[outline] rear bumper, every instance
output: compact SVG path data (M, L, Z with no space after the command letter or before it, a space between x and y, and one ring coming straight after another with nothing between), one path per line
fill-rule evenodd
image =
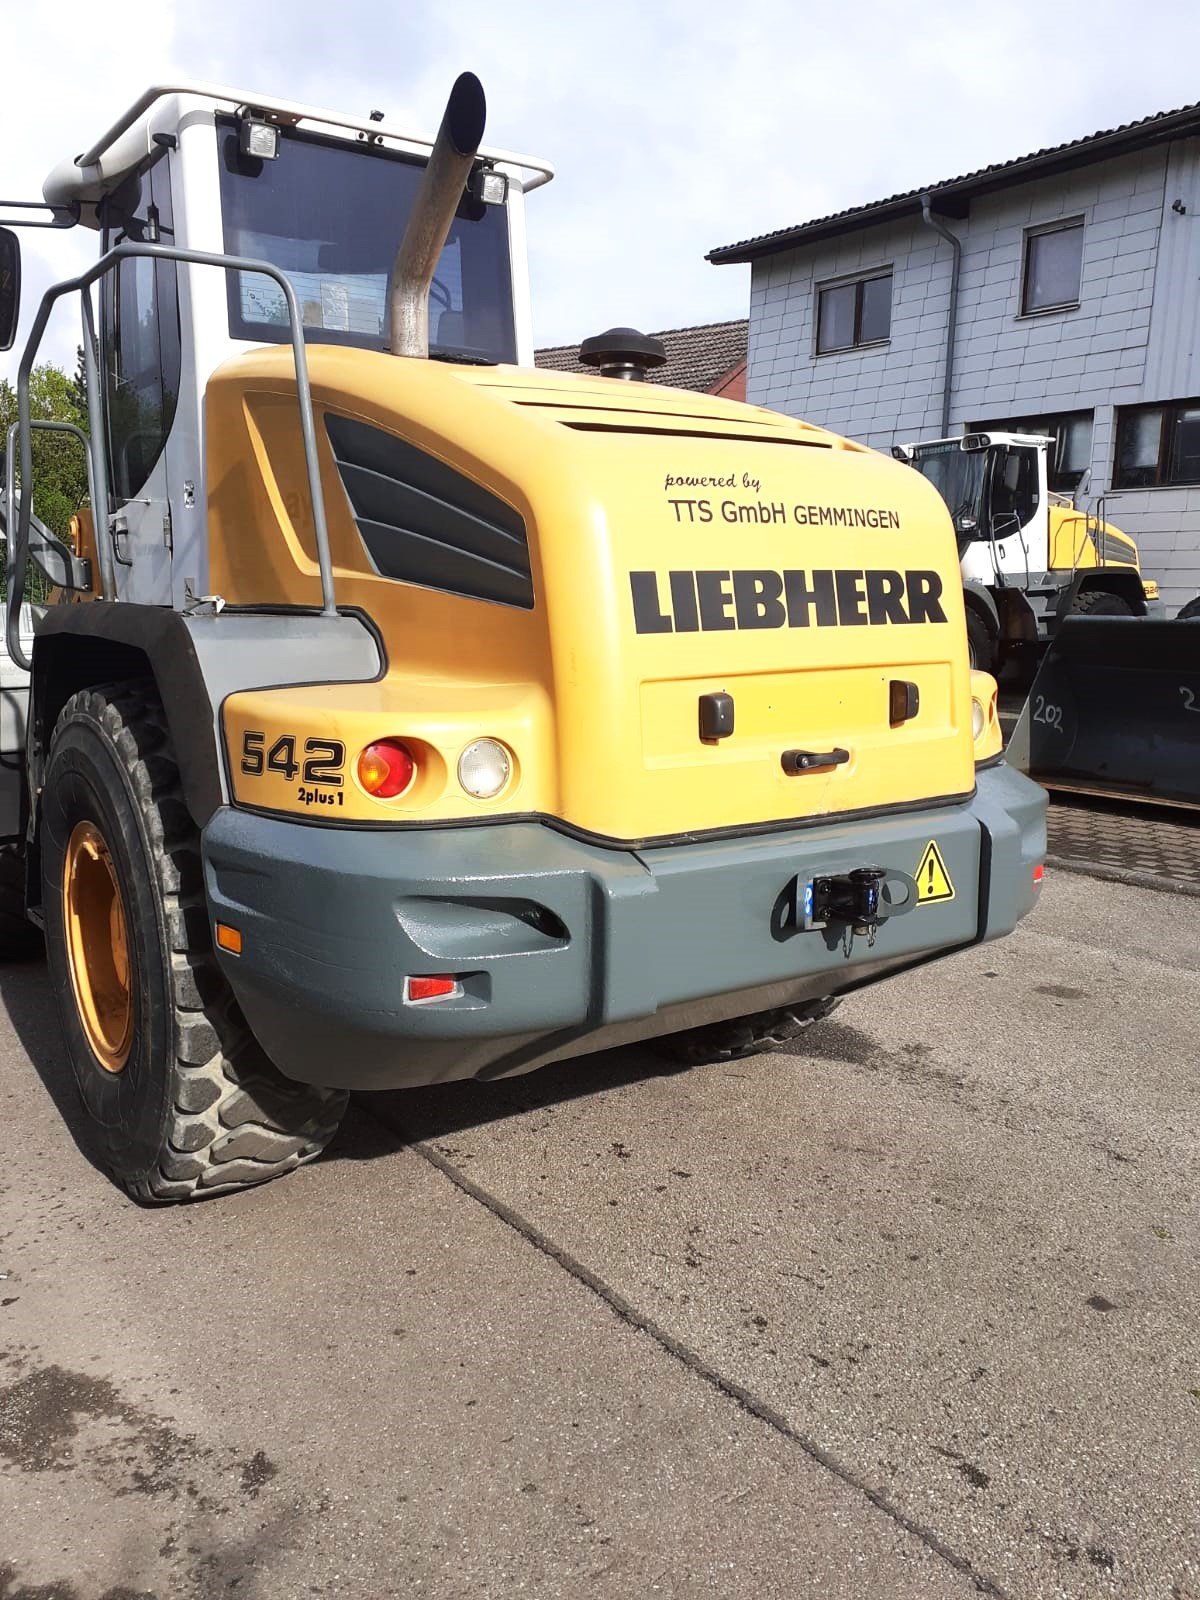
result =
M324 828L223 808L209 822L202 840L210 913L243 932L243 954L217 954L255 1033L282 1071L297 1079L364 1090L517 1072L556 1058L847 989L901 966L1009 932L1034 903L1033 868L1045 855L1045 793L1020 774L1002 764L979 772L974 799L953 807L636 851L595 847L537 822L396 832ZM794 921L797 887L814 876L872 863L913 877L931 840L936 843L955 894L888 918L871 949L860 936L846 955L840 932L801 929ZM404 976L445 973L460 977L462 994L414 1007L403 1002Z

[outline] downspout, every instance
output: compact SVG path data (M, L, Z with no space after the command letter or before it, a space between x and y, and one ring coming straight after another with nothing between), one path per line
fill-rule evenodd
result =
M949 436L953 385L959 286L962 252L961 240L932 215L930 194L926 193L920 197L922 221L951 245L953 254L947 322L941 424L941 437Z

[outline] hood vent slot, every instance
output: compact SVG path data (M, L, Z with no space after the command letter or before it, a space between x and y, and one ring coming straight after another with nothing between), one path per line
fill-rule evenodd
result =
M520 515L501 499L436 458L381 428L328 413L325 420L330 443L358 530L374 568L380 575L469 598L530 609L534 601L526 527Z
M818 439L807 439L764 431L759 432L744 428L723 430L719 428L694 428L671 426L670 419L663 417L661 426L648 423L609 422L596 420L576 421L560 418L561 425L577 431L634 435L661 436L685 439L702 439L823 449L833 448L829 441Z

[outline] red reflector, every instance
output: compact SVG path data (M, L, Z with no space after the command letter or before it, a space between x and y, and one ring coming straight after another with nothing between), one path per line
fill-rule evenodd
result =
M406 979L406 997L409 1002L429 1000L449 996L456 992L458 987L457 980L451 976L411 976Z
M357 773L359 781L368 793L379 798L393 798L408 790L415 774L415 764L412 754L401 741L385 739L372 743L360 753L357 763Z
M1044 864L1038 864L1033 871L1033 882L1036 888L1042 884L1044 877Z

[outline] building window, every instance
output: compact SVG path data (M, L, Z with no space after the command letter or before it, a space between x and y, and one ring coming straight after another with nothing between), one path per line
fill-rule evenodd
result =
M890 335L892 274L890 270L851 282L827 286L818 290L816 351L818 355L886 342Z
M1200 484L1200 400L1192 400L1152 406L1119 409L1117 416L1116 462L1112 486L1118 489Z
M1048 436L1054 441L1047 453L1047 471L1048 489L1067 496L1078 490L1090 466L1094 414L1090 411L1071 412L974 423L967 431L972 432L996 431Z
M1025 262L1021 308L1023 314L1073 308L1079 304L1084 223L1081 217L1026 233Z

